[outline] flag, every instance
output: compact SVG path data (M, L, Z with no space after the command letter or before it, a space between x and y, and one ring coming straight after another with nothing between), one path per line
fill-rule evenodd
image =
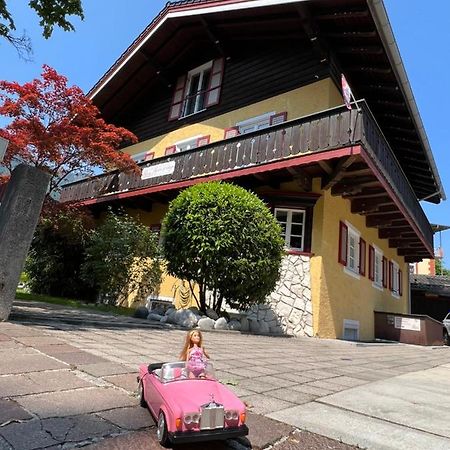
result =
M352 109L351 104L352 92L348 83L343 73L341 76L342 93L346 107L349 109Z

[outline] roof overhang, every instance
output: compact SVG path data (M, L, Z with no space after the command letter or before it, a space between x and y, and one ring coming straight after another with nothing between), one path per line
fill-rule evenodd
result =
M89 96L105 115L105 119L114 121L115 104L126 101L125 89L138 84L144 89L149 77L149 69L145 72L139 68L147 61L152 67L154 75L169 86L175 81L171 70L168 76L163 75L165 61L175 58L186 35L177 34L180 28L197 26L205 18L221 25L234 21L234 27L242 15L252 13L252 19L264 21L271 17L269 13L288 13L295 18L296 12L301 7L311 12L313 27L309 22L305 27L305 19L298 20L298 28L304 28L304 38L317 47L316 35L311 33L323 34L331 50L338 53L345 47L357 48L376 44L383 54L369 59L362 54L360 64L364 64L365 73L349 66L349 61L358 61L358 53L346 59L341 57L340 71L345 72L353 70L348 77L358 98L366 98L398 159L419 200L425 200L435 203L446 197L424 127L409 83L382 0L193 0L188 2L170 2L146 28L89 92ZM376 29L368 42L351 30L361 29L361 19L366 21L362 25L373 24ZM376 99L380 87L388 100L378 105L378 111L371 105L370 94ZM367 11L367 17L362 19L356 14L353 20L351 12L357 9ZM341 45L340 40L326 35L332 32L346 34ZM165 59L161 65L157 64L164 45ZM207 29L204 34L216 44ZM338 13L348 9L350 14ZM115 101L108 103L112 97Z

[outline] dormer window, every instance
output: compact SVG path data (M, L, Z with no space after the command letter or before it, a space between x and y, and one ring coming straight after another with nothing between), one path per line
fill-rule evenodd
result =
M219 101L223 76L224 58L210 61L190 71L185 75L178 78L173 97L169 115L169 120L179 119L202 111L220 102Z

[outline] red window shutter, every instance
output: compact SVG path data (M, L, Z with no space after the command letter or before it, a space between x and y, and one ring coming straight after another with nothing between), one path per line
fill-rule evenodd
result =
M398 274L398 292L401 297L403 292L402 281L402 271L403 270L399 269Z
M389 276L389 290L393 291L393 265L392 261L389 261L389 272L388 270Z
M209 144L210 140L210 135L206 135L208 136L203 136L198 138L197 141L196 146L199 147Z
M205 103L205 107L209 107L219 103L221 90L222 86L224 66L224 58L220 58L213 61L210 79L208 89L206 94Z
M385 289L387 287L388 279L387 268L388 268L386 256L385 258L383 255L382 260L382 284Z
M359 247L359 271L360 275L365 276L366 272L366 242L364 239L360 238Z
M165 155L167 155L174 154L176 151L176 146L174 145L172 146L170 146L165 149Z
M146 152L144 157L144 161L148 161L154 159L155 153L156 152L151 151L147 151L149 152Z
M168 120L175 120L179 118L182 114L184 100L185 94L185 89L187 77L188 76L184 75L179 77L176 84L171 106Z
M269 124L272 125L276 125L285 122L287 119L287 113L286 111L284 112L278 113L271 116Z
M237 127L232 127L224 130L224 139L228 139L239 135L239 128Z
M374 249L370 244L369 247L369 271L368 276L370 280L374 281L375 270L374 269L375 257L375 253Z
M346 224L344 222L340 221L339 226L339 247L338 262L346 267L347 263L347 258L348 236L348 228Z

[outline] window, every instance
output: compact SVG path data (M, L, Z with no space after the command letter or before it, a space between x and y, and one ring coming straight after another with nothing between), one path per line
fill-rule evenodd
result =
M358 341L359 339L359 321L356 320L344 319L343 324L343 339L348 340L354 341Z
M350 223L344 222L340 221L339 242L339 247L338 262L343 265L346 271L351 275L365 275L366 269L365 263L366 253L366 244L365 240L361 238L360 233Z
M275 217L279 223L282 229L282 236L285 241L286 248L300 251L304 251L305 223L305 210L297 209L293 209L275 208Z
M173 120L185 117L199 112L209 107L219 103L223 76L224 62L224 58L210 61L190 71L185 75L178 78L175 88L169 115L169 120Z
M166 148L165 155L169 155L174 153L181 152L189 150L203 146L209 144L210 139L209 135L205 136L199 135L194 137L190 138L177 142L173 145Z
M273 115L275 115L275 111L273 111L236 123L236 127L240 133L238 134L243 134L262 129L266 128L270 126L270 120Z
M133 155L131 155L131 158L137 163L139 163L150 160L154 158L154 152L152 151L145 151L147 152L143 152Z
M369 279L373 281L372 285L377 288L382 289L383 287L383 253L378 247L374 246L369 246Z
M399 266L396 262L390 261L389 264L389 287L394 297L398 297L402 295L402 272L399 268Z

